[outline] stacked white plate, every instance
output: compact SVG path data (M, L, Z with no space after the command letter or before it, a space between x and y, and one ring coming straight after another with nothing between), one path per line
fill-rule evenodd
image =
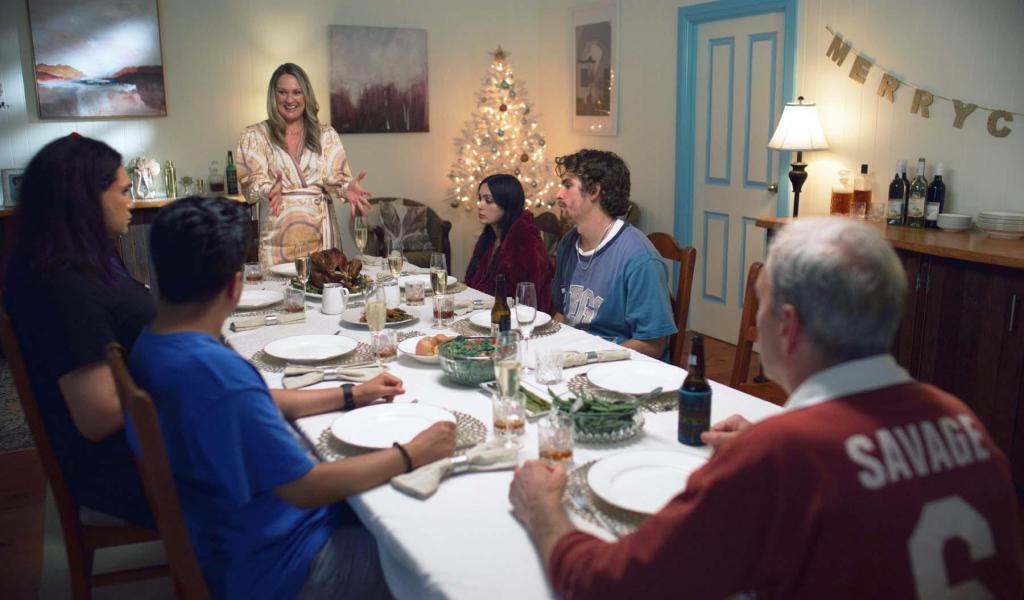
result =
M1024 237L1024 213L996 211L981 211L976 222L979 229L983 230L991 237L999 239L1019 239Z

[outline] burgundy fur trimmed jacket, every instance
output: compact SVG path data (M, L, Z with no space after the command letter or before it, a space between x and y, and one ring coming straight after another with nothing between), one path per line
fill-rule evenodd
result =
M493 239L489 244L473 272L467 272L465 281L468 286L493 296L496 274L504 274L507 286L506 294L511 297L515 296L516 283L528 281L533 282L537 291L538 309L551 314L551 293L550 286L553 276L553 271L546 248L539 230L534 224L534 218L532 213L525 211L513 223L496 256L492 256L493 248ZM492 260L497 261L494 269L490 268ZM477 246L485 242L482 238L477 242Z

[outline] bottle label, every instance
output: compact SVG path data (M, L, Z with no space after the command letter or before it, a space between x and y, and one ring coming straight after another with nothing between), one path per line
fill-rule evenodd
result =
M928 202L926 206L926 220L931 221L937 221L937 217L939 213L939 204L936 202Z
M893 220L902 220L902 199L890 199L888 202L888 219Z
M921 218L925 216L925 196L921 195L911 195L908 204L908 217L917 218Z
M691 354L689 358L689 363L688 361L689 366L696 366L697 364L697 357L695 354Z
M704 445L700 438L700 434L710 428L711 404L712 391L696 391L680 389L678 393L679 402L678 421L678 442L693 446L700 446Z

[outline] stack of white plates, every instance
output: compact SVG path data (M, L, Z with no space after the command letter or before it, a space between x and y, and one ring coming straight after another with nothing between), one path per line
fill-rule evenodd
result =
M976 222L979 229L983 230L991 237L1001 239L1019 239L1024 237L1024 213L993 211L981 211Z

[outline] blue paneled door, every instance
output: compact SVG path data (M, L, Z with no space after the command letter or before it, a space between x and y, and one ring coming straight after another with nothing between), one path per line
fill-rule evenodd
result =
M698 252L689 327L710 336L731 342L736 339L742 306L746 270L752 262L764 260L765 232L755 226L756 217L776 215L777 197L768 187L778 180L780 156L766 147L782 109L785 20L783 11L707 22L697 24L693 71L695 83L692 90L679 90L691 94L692 146L679 148L681 155L690 157L689 176L692 187L690 229L691 239Z

